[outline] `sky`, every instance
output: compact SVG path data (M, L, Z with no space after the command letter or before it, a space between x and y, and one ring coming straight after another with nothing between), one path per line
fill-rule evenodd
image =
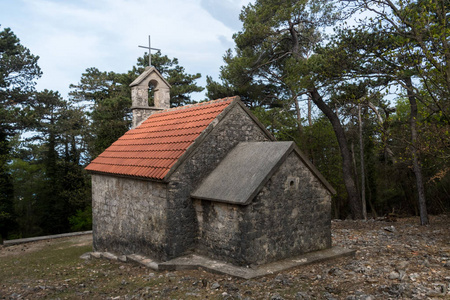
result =
M95 67L102 71L127 72L147 50L138 45L148 46L148 36L151 35L152 47L161 49L162 54L172 58L177 58L188 74L201 73L202 77L196 84L205 87L207 74L218 80L220 66L224 64L222 58L228 48L234 48L233 34L241 29L242 24L239 20L239 14L243 6L247 5L251 0L0 0L0 30L9 27L31 53L40 57L38 63L43 73L36 86L38 91L46 89L60 92L63 97L67 98L70 84L77 84L86 68ZM192 96L196 101L206 98L203 92Z

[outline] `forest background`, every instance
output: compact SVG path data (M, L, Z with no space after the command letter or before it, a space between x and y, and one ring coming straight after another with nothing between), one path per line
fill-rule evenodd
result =
M240 17L242 29L233 36L236 48L226 51L219 83L207 76L207 101L237 94L278 140L293 140L338 192L332 199L332 218L364 218L390 215L420 215L421 224L428 224L428 213L437 214L450 212L450 3L443 0L396 1L386 0L311 1L303 0L258 0L243 8ZM126 73L102 71L94 67L86 69L79 82L72 85L68 99L63 99L57 91L38 91L33 87L42 74L37 59L8 27L0 30L0 237L8 239L91 229L92 222L90 177L84 169L87 164L130 128L131 118L130 84L148 65L147 54L137 59L137 64ZM201 74L187 74L176 58L170 58L158 52L152 55L152 63L171 84L171 106L178 106L193 103L191 93L204 90L195 83ZM152 100L152 87L148 88L150 105Z

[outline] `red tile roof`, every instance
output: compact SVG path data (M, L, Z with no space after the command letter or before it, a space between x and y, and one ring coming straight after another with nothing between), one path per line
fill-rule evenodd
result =
M169 109L153 114L139 126L127 132L88 165L85 170L96 172L155 179L163 179L171 168L207 127L236 97L231 97L202 103Z

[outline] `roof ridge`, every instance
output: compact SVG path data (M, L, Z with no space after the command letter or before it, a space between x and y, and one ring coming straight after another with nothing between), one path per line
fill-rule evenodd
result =
M156 115L164 112L180 110L185 109L193 108L201 106L209 105L223 102L232 101L240 97L238 96L231 96L233 97L228 97L202 102L195 103L182 106L174 107L165 109L154 113L153 115Z
M163 166L159 166L153 165L155 166L149 166L142 164L141 165L137 164L128 164L122 163L124 164L118 163L108 163L98 162L94 162L94 164L97 164L107 166L117 166L124 167L122 166L129 167L141 167L145 168L162 169L170 169L170 168Z
M195 113L197 114L192 114L187 117L177 117L175 116L164 120L166 124L163 126L172 126L176 125L189 124L190 121L186 121L186 118L191 117L191 118L195 116L201 116L200 118L196 118L197 120L201 120L205 121L216 118L215 117L210 115L212 115L212 113L205 114L201 114ZM155 118L151 119L149 118L143 123L139 126L139 130L125 133L128 134L140 134L144 132L146 128L151 128L154 123L159 123L161 122L160 118L159 120ZM135 129L138 128L137 126Z

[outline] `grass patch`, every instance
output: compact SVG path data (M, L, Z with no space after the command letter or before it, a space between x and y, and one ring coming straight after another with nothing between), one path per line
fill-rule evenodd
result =
M8 299L13 295L31 299L43 298L78 299L103 299L111 297L123 296L130 293L138 294L143 293L151 294L156 290L163 291L170 280L160 274L149 277L150 270L140 266L110 261L103 259L83 260L79 257L84 253L92 251L92 245L80 244L67 240L40 242L39 247L32 251L26 250L27 246L17 246L13 249L16 253L10 251L12 255L0 257L0 299ZM18 255L17 251L24 251Z
M42 250L2 258L0 262L0 267L2 271L0 274L0 282L7 282L10 280L32 280L45 278L50 279L56 277L60 273L76 269L79 265L80 261L79 256L86 252L92 251L92 246L75 246L68 241L44 246Z

